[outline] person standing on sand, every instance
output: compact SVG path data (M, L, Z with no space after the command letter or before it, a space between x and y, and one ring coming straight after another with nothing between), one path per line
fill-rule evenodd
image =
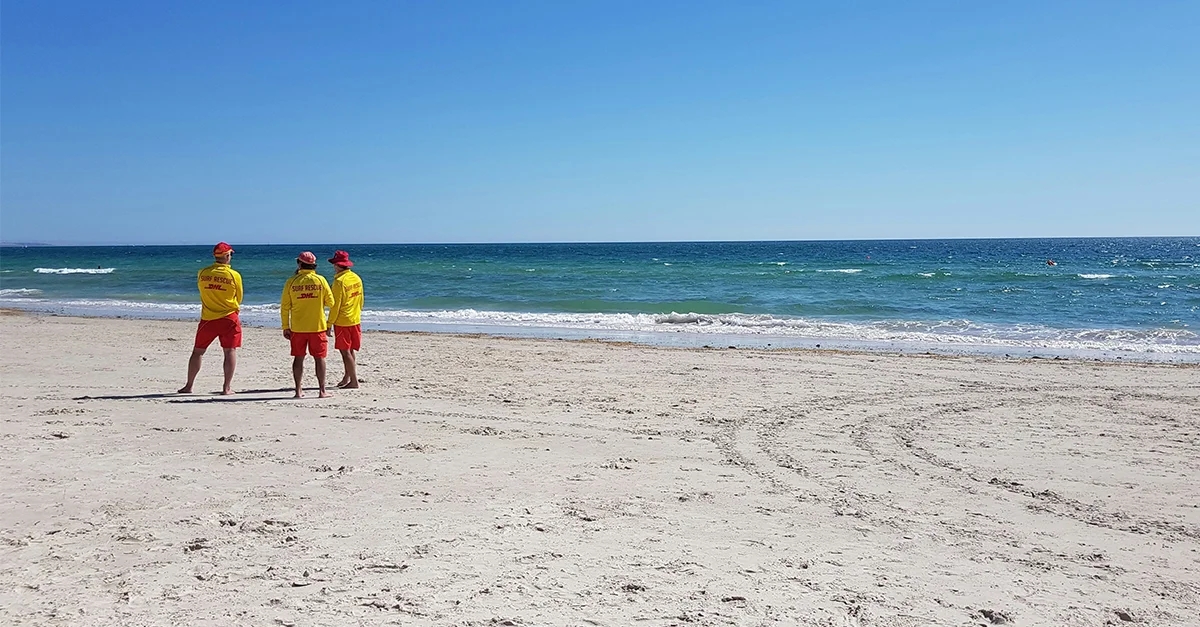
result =
M285 282L281 297L281 318L284 338L290 340L295 388L295 398L303 398L302 378L306 351L313 357L319 386L319 396L323 398L331 396L326 392L326 358L328 346L326 333L328 328L325 308L333 306L333 296L330 286L324 277L316 273L317 260L314 253L305 251L296 258L298 267L296 273Z
M187 383L177 393L191 393L196 378L201 368L202 357L213 340L218 339L224 352L224 381L222 391L223 396L232 394L231 384L236 365L236 349L241 346L242 330L239 317L240 305L243 299L243 287L241 274L231 268L231 259L234 251L228 243L220 242L213 249L214 263L198 272L197 277L202 309L193 349L188 365Z
M346 251L339 249L329 261L335 267L335 278L332 286L333 298L333 305L330 310L328 335L334 336L336 350L340 351L344 366L344 376L336 387L351 389L360 387L356 369L356 357L361 345L361 315L364 299L364 291L361 278L349 269L354 265Z

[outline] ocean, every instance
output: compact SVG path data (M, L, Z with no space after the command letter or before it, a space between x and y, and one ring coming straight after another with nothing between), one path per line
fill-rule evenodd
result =
M1166 238L996 239L831 241L401 245L244 245L235 243L234 267L242 273L245 286L244 323L277 326L279 294L299 252L312 249L322 261L322 273L333 274L324 260L338 247L349 251L366 286L365 328L566 338L596 338L675 346L814 347L891 351L1085 357L1200 362L1200 237ZM195 319L198 315L195 273L210 261L210 246L123 246L115 247L7 247L0 249L0 307L75 315Z

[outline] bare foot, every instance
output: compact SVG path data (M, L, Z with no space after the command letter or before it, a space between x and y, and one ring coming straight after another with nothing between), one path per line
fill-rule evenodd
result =
M345 379L343 379L336 384L336 387L341 388L342 388L348 385L349 381Z
M190 386L186 386L182 388L180 388L177 392L177 393L184 394L188 394L192 393L192 387Z
M227 388L228 389L224 389L221 393L223 395L233 395L234 393L232 390Z
M294 394L293 398L297 398L296 399L305 397L302 391L296 391Z
M353 383L348 383L344 385L340 386L343 389L355 389L359 388L359 386L358 382L351 382Z
M333 396L329 393L325 391L321 391L319 394L319 398L328 398Z

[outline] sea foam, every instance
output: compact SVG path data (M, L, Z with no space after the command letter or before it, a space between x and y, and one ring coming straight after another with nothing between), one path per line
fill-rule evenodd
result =
M1189 328L1117 329L1057 328L1031 324L989 324L960 319L933 321L891 320L848 322L765 314L673 312L664 314L516 312L468 309L442 310L379 309L363 311L363 328L454 332L513 333L542 337L633 337L650 344L676 342L690 336L692 344L742 337L747 341L784 346L791 342L821 342L828 346L888 348L901 345L920 350L943 348L969 352L979 349L987 351L1028 350L1055 353L1083 351L1152 355L1172 355L1189 361L1200 359L1200 334ZM155 303L120 300L47 300L35 297L34 290L13 290L0 296L5 304L31 310L106 317L127 316L142 318L194 319L201 307L193 303ZM271 326L278 324L277 304L242 305L242 321L250 325Z
M1062 329L1036 325L1007 325L976 323L968 320L844 322L774 316L767 314L711 314L673 312L664 314L552 313L512 312L462 309L431 311L407 310L363 311L363 324L383 328L416 324L437 327L501 327L580 330L592 332L613 331L642 334L677 333L704 335L753 336L761 338L837 340L874 345L901 343L918 347L955 346L966 348L971 346L995 348L1110 351L1188 355L1200 355L1200 335L1186 328L1144 329Z
M32 270L36 273L45 274L56 274L60 275L75 274L109 274L114 272L116 268L39 268Z

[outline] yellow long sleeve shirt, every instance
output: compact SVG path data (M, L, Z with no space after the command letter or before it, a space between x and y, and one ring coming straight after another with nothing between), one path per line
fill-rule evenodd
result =
M312 270L302 270L289 278L285 284L281 297L281 320L283 329L302 333L326 331L328 327L325 308L333 305L332 291L326 279Z
M197 278L202 307L201 320L214 320L222 318L239 311L243 296L243 288L241 275L227 264L215 263L198 272Z
M364 298L363 284L360 277L352 271L346 270L336 274L332 286L333 304L330 310L329 324L340 326L354 326L360 324Z

